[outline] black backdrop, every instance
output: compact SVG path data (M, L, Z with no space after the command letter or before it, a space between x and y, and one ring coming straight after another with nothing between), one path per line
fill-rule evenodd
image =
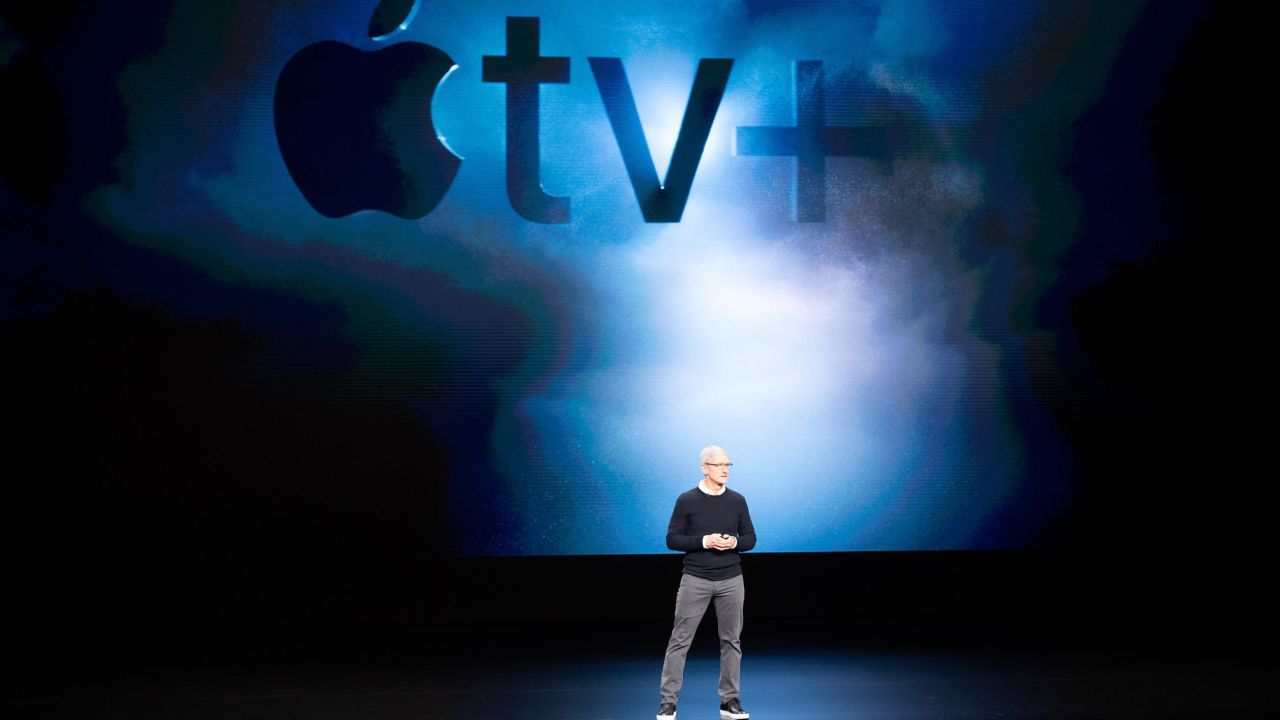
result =
M1071 392L1057 409L1079 462L1076 500L1039 549L1014 552L786 554L748 556L744 561L753 590L748 615L1033 614L1101 617L1158 627L1172 619L1207 631L1269 622L1273 601L1267 458L1272 401L1270 308L1261 253L1270 242L1263 195L1270 129L1255 109L1266 89L1239 81L1261 70L1247 29L1257 21L1242 4L1214 3L1176 58L1165 92L1134 126L1082 119L1071 178L1091 187L1081 232L1101 236L1139 233L1154 249L1146 263L1121 266L1065 301L1081 352L1063 360ZM532 558L446 558L433 556L435 528L394 535L361 508L432 502L428 496L397 499L336 492L345 477L389 471L372 451L359 466L313 467L314 497L281 497L247 483L235 499L212 502L194 490L193 476L239 477L201 437L252 444L260 426L294 428L284 439L301 453L329 442L371 444L407 431L291 404L274 405L235 371L237 347L253 341L215 323L193 325L101 289L60 299L50 315L4 321L5 470L3 506L6 630L21 631L83 627L184 627L439 621L661 618L667 614L680 563L677 555ZM83 17L76 5L4 8L5 29L31 43L34 51L0 70L6 120L2 157L5 256L27 243L59 245L87 271L99 260L94 248L113 239L83 236L74 216L36 223L29 208L59 208L116 173L125 117L110 80L137 50L160 32L160 17L136 11L103 32L92 49L61 42ZM1150 225L1116 226L1126 188L1108 187L1107 158L1111 149L1146 142L1157 161L1163 195ZM1149 80L1145 52L1161 43L1161 8L1149 7L1134 29L1096 113L1104 114ZM110 255L178 283L208 283L167 258L116 247ZM355 510L347 527L311 528L299 504L340 502ZM201 544L170 543L175 524L194 516L162 510L196 506L212 529ZM4 276L9 300L41 293L39 270ZM95 478L102 467L128 468L134 492L110 494ZM227 410L251 399L263 405L248 425L223 428ZM323 391L324 378L302 376L298 388ZM74 73L51 71L90 56ZM91 119L70 112L74 108L97 107ZM140 408L161 406L160 420Z

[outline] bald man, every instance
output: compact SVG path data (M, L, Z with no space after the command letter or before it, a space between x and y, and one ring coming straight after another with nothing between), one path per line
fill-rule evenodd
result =
M750 714L741 707L739 696L741 650L739 638L743 622L744 587L739 554L755 547L756 537L745 497L727 487L731 463L725 450L715 445L702 449L699 460L703 477L698 486L678 496L668 527L667 545L670 549L685 552L682 576L676 598L673 629L665 656L660 685L661 701L657 720L675 720L687 653L697 628L710 602L715 602L720 642L720 677L718 690L721 703L720 716L732 720L746 720Z

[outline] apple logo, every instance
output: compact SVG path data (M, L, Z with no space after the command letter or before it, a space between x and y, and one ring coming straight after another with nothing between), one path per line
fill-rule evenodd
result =
M328 218L339 218L366 209L380 210L405 219L419 219L435 209L455 178L462 158L452 152L437 134L431 116L431 103L438 84L457 66L449 55L437 47L417 42L404 42L368 52L336 41L323 41L302 48L285 64L277 80L274 99L275 132L283 160L298 189L315 210ZM382 0L369 23L371 40L381 42L405 29L416 13L419 0Z

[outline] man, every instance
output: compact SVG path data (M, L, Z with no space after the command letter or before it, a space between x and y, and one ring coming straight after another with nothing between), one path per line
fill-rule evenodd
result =
M701 451L700 460L703 477L697 487L678 496L669 524L666 545L673 550L684 551L683 572L676 599L674 623L661 674L661 701L657 720L675 720L678 697L682 686L686 656L696 630L710 602L715 602L720 641L720 677L718 690L721 702L720 717L732 720L746 720L750 714L740 705L739 694L741 650L739 639L743 621L744 588L739 553L752 549L757 544L745 497L726 487L731 463L726 452L718 446L708 446Z

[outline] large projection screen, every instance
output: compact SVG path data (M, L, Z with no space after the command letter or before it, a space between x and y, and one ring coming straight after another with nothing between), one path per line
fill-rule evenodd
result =
M389 2L179 2L128 22L101 3L69 29L66 43L86 42L85 70L33 60L20 35L6 33L3 71L13 78L93 75L95 91L29 100L68 109L53 121L65 132L64 180L43 183L39 167L6 171L6 324L11 339L66 350L52 368L37 353L30 398L76 450L74 468L109 493L146 498L150 514L173 512L175 530L214 526L229 513L419 540L432 553L459 556L660 553L674 498L699 481L698 450L723 445L735 463L729 486L747 496L763 552L1030 548L1073 502L1074 458L1055 414L1064 404L1060 360L1071 345L1062 299L1084 281L1065 272L1140 255L1138 246L1077 244L1088 189L1067 171L1141 6L1107 2ZM1143 154L1119 152L1115 172L1142 175Z

